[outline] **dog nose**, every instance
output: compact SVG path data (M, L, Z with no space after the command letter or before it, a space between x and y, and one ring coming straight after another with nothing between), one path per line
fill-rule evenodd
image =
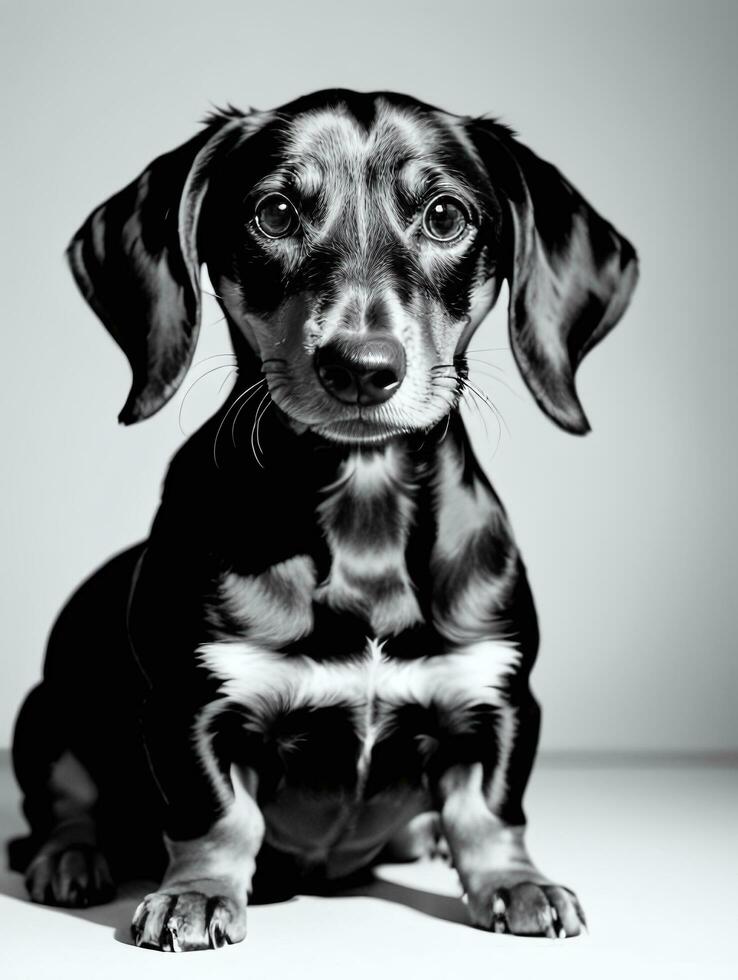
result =
M403 346L392 336L373 337L359 340L343 338L335 339L316 351L316 370L322 385L332 396L345 403L365 405L376 405L387 401L395 394L405 375L405 356Z

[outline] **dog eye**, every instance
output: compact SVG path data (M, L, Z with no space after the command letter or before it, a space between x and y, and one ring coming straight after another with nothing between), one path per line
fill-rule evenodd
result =
M443 195L433 199L425 208L422 221L422 230L426 236L436 241L449 242L459 238L467 227L469 221L465 207L460 201L448 195Z
M295 231L299 223L299 216L294 206L284 195L277 193L272 193L261 199L255 208L255 221L258 228L266 237L274 239L281 238L291 234Z

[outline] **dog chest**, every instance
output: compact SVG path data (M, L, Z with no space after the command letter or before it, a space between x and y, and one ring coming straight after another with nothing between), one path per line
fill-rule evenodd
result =
M502 507L479 475L466 473L460 448L449 441L439 447L432 472L431 493L424 496L425 505L434 509L430 526L425 514L424 534L434 525L436 538L427 544L431 593L421 596L407 569L407 554L410 535L417 532L418 485L406 452L391 444L379 450L351 453L339 467L335 481L325 487L314 517L328 548L329 570L320 578L314 558L301 553L250 576L227 572L222 577L209 615L217 637L224 639L244 638L274 650L285 648L314 632L316 604L365 622L367 636L394 637L425 622L420 602L440 636L456 645L496 636L496 617L503 610L517 573L517 553Z
M272 750L285 777L296 785L332 790L365 798L417 772L418 777L438 743L460 736L490 737L483 718L493 719L495 708L504 703L507 677L518 665L519 653L511 644L487 641L451 653L402 661L385 655L381 644L371 640L360 654L341 660L318 661L306 656L268 651L247 641L210 644L200 649L200 662L217 685L217 697L202 711L197 724L197 745L204 767L211 766L212 740L219 716L238 714L244 734L259 736Z
M330 562L327 573L320 579L313 557L301 553L254 576L224 572L208 614L216 636L225 639L244 637L271 649L281 649L311 634L314 623L314 604L321 604L340 614L345 612L366 622L368 635L393 636L424 621L407 568L405 555L414 512L413 487L406 480L407 461L399 449L389 446L373 453L352 452L340 466L334 481L324 489L314 517L327 546Z
M316 592L316 599L337 610L343 610L362 616L376 636L391 636L424 622L406 566L405 554L414 512L413 486L408 482L407 462L400 450L391 445L381 451L351 454L343 465L334 484L326 490L326 495L318 510L318 517L331 553L331 568L328 576Z

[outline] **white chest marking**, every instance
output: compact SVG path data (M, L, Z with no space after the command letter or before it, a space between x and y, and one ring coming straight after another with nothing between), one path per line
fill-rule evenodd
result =
M484 640L447 654L405 661L385 657L380 643L370 639L363 654L343 661L318 662L308 657L266 650L248 641L215 642L202 646L198 652L199 661L219 683L218 698L203 709L195 722L195 746L202 765L225 806L231 795L213 755L211 723L224 711L237 705L248 712L243 725L257 732L267 731L271 722L280 715L304 707L313 708L345 706L351 713L361 748L357 765L360 786L367 777L373 747L391 717L392 709L407 704L441 708L450 731L464 732L470 721L470 713L476 706L504 707L506 701L504 691L506 677L518 668L520 653L504 641Z
M410 704L441 707L457 718L476 705L496 706L504 703L502 690L506 676L515 669L519 661L519 653L513 646L501 641L482 641L451 653L409 660L385 658L381 643L371 640L362 654L347 660L320 662L305 656L285 654L267 650L245 641L206 644L199 649L199 660L212 676L220 680L219 694L231 702L247 709L251 717L250 725L258 729L268 724L277 714L305 707L315 708L343 705L354 711L360 737L369 726L367 718L381 714L381 709Z

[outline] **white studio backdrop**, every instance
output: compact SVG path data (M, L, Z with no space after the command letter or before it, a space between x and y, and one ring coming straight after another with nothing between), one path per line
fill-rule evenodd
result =
M66 2L3 3L2 261L2 510L0 745L7 744L18 703L40 672L44 638L65 596L106 557L146 534L168 459L183 439L177 421L185 391L215 362L202 359L229 349L215 301L207 297L196 363L179 395L155 418L126 431L114 421L130 383L126 361L78 295L62 257L67 240L92 208L136 175L153 157L187 139L212 102L269 108L311 90L333 86L400 90L459 113L493 113L516 128L522 139L557 166L639 249L643 274L632 308L579 372L579 391L595 431L582 440L560 432L534 407L507 349L504 296L470 346L481 351L472 376L488 392L504 420L500 433L493 414L467 413L481 458L510 513L537 600L544 643L533 685L544 705L543 746L550 749L726 750L738 747L734 626L736 493L734 368L738 354L732 285L738 258L736 243L735 6L720 2L565 2L349 3L153 2ZM217 406L225 371L199 380L182 408L182 423L189 432Z

